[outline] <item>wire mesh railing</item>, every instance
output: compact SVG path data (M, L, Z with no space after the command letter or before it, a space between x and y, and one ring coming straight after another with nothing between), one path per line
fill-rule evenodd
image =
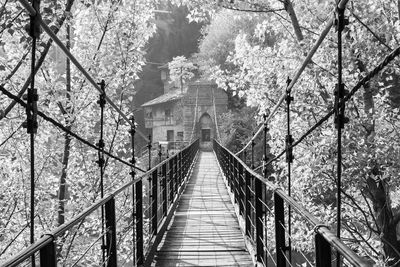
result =
M49 266L57 266L58 260L65 259L65 253L79 253L73 257L72 266L77 265L82 266L85 256L99 250L99 243L102 237L105 237L105 255L100 266L117 266L117 251L123 249L124 238L129 240L124 242L133 247L133 255L129 260L123 259L131 266L139 266L144 264L150 252L156 248L162 237L162 228L167 226L174 211L173 206L177 201L184 185L189 175L199 148L199 141L197 140L172 157L165 160L140 176L99 200L72 219L51 232L44 235L34 243L13 257L2 264L2 266L17 266L28 262L32 257L44 267ZM100 222L92 218L100 216L100 210L104 207L105 217L105 231L91 232L82 231L84 224ZM60 245L68 246L72 242L66 242L72 235L82 239L87 243L85 251L75 251L70 247L65 251L61 250Z
M290 257L287 244L288 238L295 242L287 228L288 207L299 216L292 216L292 224L302 225L299 230L303 229L304 233L308 233L307 239L313 237L314 243L312 251L307 251L308 255L300 250L300 256L304 258L303 262L312 266L331 266L334 260L333 251L338 252L350 266L373 266L347 246L324 224L315 217L295 200L278 187L250 168L235 155L220 144L215 139L213 145L220 166L226 178L228 186L233 195L234 201L238 206L240 218L244 221L244 234L251 242L254 247L257 262L265 266L272 264L276 266L296 266Z

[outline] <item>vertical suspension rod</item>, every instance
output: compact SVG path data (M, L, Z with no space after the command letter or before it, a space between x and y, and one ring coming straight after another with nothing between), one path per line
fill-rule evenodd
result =
M253 169L254 171L255 166L254 157L254 153L255 141L253 140L251 140L251 169ZM253 135L254 137L254 133L253 131Z
M58 46L71 61L76 67L85 77L95 88L97 90L101 93L102 91L99 85L95 81L92 76L88 73L78 61L71 53L57 36L43 20L39 15L37 18L38 24L49 36ZM120 114L123 119L129 124L131 124L131 121L129 119L111 99L106 96L105 99L116 112ZM27 11L31 16L35 16L38 12L33 8L27 0L17 0ZM136 131L147 143L149 140L143 133L137 129ZM34 0L37 1L39 0Z
M151 134L149 134L148 139L149 141L147 146L148 150L148 170L152 169L151 168L151 156L152 142L152 138Z
M344 15L345 7L340 7L338 4L337 9L337 15L336 22L337 32L338 52L337 56L338 64L338 82L336 86L335 93L335 126L337 129L337 175L336 179L337 195L337 217L336 219L337 223L336 234L338 238L340 238L341 224L341 205L342 167L342 130L347 120L344 116L345 106L344 102L340 105L341 101L344 97L345 93L343 81L342 77L343 73L342 56L342 33L345 26L346 22ZM340 267L341 263L340 254L337 252L336 259L336 266Z
M133 263L137 262L136 261L136 252L135 254L136 248L136 238L135 217L135 213L136 209L135 200L135 184L132 184L132 231L133 229L132 237ZM135 155L135 141L134 143L135 138L136 128L134 115L132 115L130 119L132 123L131 126L130 132L131 136L132 157L130 161L133 166L135 166L136 162ZM131 168L131 172L130 173L132 180L133 181L134 181L136 173L134 168Z
M98 148L99 146L98 156L98 160L97 162L99 166L100 170L100 194L102 199L104 196L104 162L105 164L104 157L104 146L105 146L103 138L104 134L104 107L106 102L105 97L105 82L103 79L99 84L102 90L102 93L101 93L98 101L97 102L100 106L101 111L100 122L100 137L99 141L97 144ZM101 211L102 245L101 250L102 248L102 266L105 266L106 258L106 248L104 234L105 230L104 225L105 221L104 220L104 206L102 206Z
M263 174L265 179L268 179L267 163L268 159L267 154L267 140L268 128L267 119L268 115L266 113L263 115L264 123L263 145L263 158L264 172ZM267 200L267 194L266 187L264 184L260 184L262 187L262 195L260 196L264 201L264 205L263 204L262 207L262 211L264 219L264 223L266 226L268 217L267 216L267 207L263 206L267 204L266 198ZM264 240L264 244L265 248L262 256L265 263L266 265L268 260L268 255L266 252L268 249L267 243L268 235L267 227L264 226L264 228L265 232L263 236Z
M292 146L293 142L293 138L291 134L290 119L290 105L293 100L293 98L291 95L291 91L287 86L286 97L287 120L287 125L286 148L286 157L288 176L288 195L290 198L291 194L291 164L293 161L293 150ZM289 236L287 249L288 249L289 262L291 265L292 257L291 246L292 242L291 237L290 239L291 233L291 207L292 206L288 205L288 236ZM291 83L291 79L288 78L287 83L288 87Z
M28 90L26 98L27 102L26 112L27 116L27 120L24 125L27 129L27 133L29 133L30 139L30 243L33 244L35 240L34 234L35 202L35 149L34 136L37 131L38 124L37 121L37 99L38 101L37 91L35 88L35 75L36 53L36 47L37 41L40 36L40 26L39 22L40 14L40 0L32 0L32 6L36 13L30 16L30 23L29 34L32 39L31 62L31 80L30 87ZM31 258L31 265L34 267L35 265L35 259L34 254Z

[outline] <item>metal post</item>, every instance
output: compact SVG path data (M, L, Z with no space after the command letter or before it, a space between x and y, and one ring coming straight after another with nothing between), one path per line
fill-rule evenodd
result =
M174 159L176 157L174 157L168 161L169 166L169 199L170 203L172 203L174 199Z
M276 193L274 193L274 202L275 224L275 236L276 244L275 242L276 250L276 254L277 266L280 267L285 267L286 265L285 251L286 251L285 239L284 216L284 202L282 198Z
M40 249L40 266L43 267L57 267L57 261L56 250L54 240L52 240L51 243L47 244L47 245Z
M174 192L174 196L177 195L179 184L178 167L178 158L179 154L176 154L174 158L174 186L175 184Z
M107 267L117 267L117 246L116 229L115 206L115 202L114 198L111 198L110 200L105 203L105 222L107 231L106 240L107 260Z
M244 200L245 202L244 189L245 191L244 184L245 175L243 172L243 165L238 162L238 174L239 184L238 188L239 192L239 215L240 213L243 217L244 211Z
M152 141L152 137L150 133L148 137L149 141L147 146L148 148L148 170L152 169L151 168L151 157Z
M178 171L177 169L178 174L179 186L181 186L183 182L182 171L182 152L179 152L178 155Z
M254 169L255 167L254 156L254 152L255 142L253 139L251 142L251 168ZM254 131L253 134L254 136Z
M245 231L247 236L250 237L251 235L251 203L250 205L251 198L250 194L251 194L250 190L251 182L251 175L246 169L245 174Z
M329 243L318 233L316 233L315 238L316 258L316 267L321 267L332 266L331 251L331 247Z
M34 136L37 132L38 125L37 120L37 105L38 97L37 90L35 87L35 75L36 53L36 49L37 41L40 37L40 0L32 0L33 9L36 11L36 14L30 16L30 27L28 31L29 34L32 39L30 78L31 80L27 95L24 96L25 100L27 100L26 111L27 119L23 126L26 127L28 133L30 137L30 243L33 244L34 242L34 235L35 229L34 225L35 211L35 147ZM31 258L31 266L34 267L35 265L35 259L34 254Z
M150 175L152 176L151 181L152 186L151 201L152 201L151 205L152 209L152 215L151 219L152 223L151 222L152 228L152 233L153 235L157 235L158 223L158 218L157 214L158 208L158 170L154 170L152 174Z
M131 137L132 157L130 161L134 167L136 163L135 154L135 150L134 141L136 130L135 119L133 115L130 117L131 121L132 122L130 131ZM136 259L135 250L136 241L135 222L134 224L133 222L132 233L133 254L133 261L134 263ZM135 218L135 184L133 184L132 187L132 221L134 222ZM136 173L134 168L131 168L131 172L130 173L132 180L133 181L134 181Z
M336 24L338 43L338 82L334 93L335 95L335 126L337 129L337 181L337 226L336 233L338 238L340 238L341 222L341 186L342 164L342 129L344 128L344 124L348 122L348 119L344 116L345 110L345 103L342 101L346 93L344 87L342 80L342 74L343 70L342 61L342 33L345 26L348 22L345 18L344 12L346 7L341 7L337 6L337 13ZM338 267L341 265L340 254L338 251L336 262Z
M263 145L263 167L264 165L263 171L264 179L268 179L268 168L267 164L268 160L267 149L267 137L268 131L267 118L267 114L263 115L264 122L264 126ZM265 247L265 250L263 250L263 254L262 256L264 260L265 264L266 264L268 259L266 251L268 249L267 244L268 231L267 227L264 226L264 242L263 247ZM265 205L267 205L266 196L267 192L266 191L266 186L263 184L261 184L262 189L262 195ZM266 226L267 222L267 209L265 206L262 207L263 221Z
M267 114L265 114L263 115L264 123L264 127L263 144L263 174L265 179L269 178L268 177L267 166L267 133L269 129L268 130L267 119Z
M159 149L158 153L159 159L159 163L163 162L162 161L162 147L160 143L159 145Z
M291 196L291 164L293 161L293 150L292 145L294 140L291 134L290 119L290 106L291 102L295 99L291 96L291 92L292 91L287 88L286 93L286 98L287 120L287 125L286 148L286 157L288 176L288 196ZM288 235L291 236L291 207L292 206L288 205ZM288 241L288 250L289 262L291 265L292 257L291 246L292 242L291 238L289 238ZM287 86L289 86L291 82L291 78L287 78Z
M143 210L142 206L143 202L143 189L142 180L140 180L136 183L135 188L136 206L135 210L135 214L136 222L135 220L136 227L135 225L136 231L136 264L141 266L144 262L143 243Z
M161 176L161 181L163 189L162 197L163 199L163 216L166 217L167 215L168 204L167 191L167 162L166 162L162 165Z
M263 221L262 202L262 182L257 178L255 178L255 215L256 237L256 254L257 260L258 262L262 262L264 253L263 250L264 245L263 244L264 237L263 226L262 219Z
M233 156L232 159L233 172L232 179L233 177L232 182L234 191L234 198L236 204L237 202L240 206L239 201L240 203L239 195L239 191L238 174L238 162Z
M99 142L95 145L97 145L99 149L98 154L98 161L96 161L100 169L100 194L102 199L104 196L104 162L105 164L104 157L104 146L105 146L103 138L104 130L104 108L106 103L105 98L105 82L103 79L99 84L101 88L102 92L100 95L99 99L96 104L99 104L101 110L100 115L100 137ZM102 205L101 210L101 218L102 240L102 247L101 245L102 253L102 266L105 266L106 258L105 259L106 252L104 233L104 208Z

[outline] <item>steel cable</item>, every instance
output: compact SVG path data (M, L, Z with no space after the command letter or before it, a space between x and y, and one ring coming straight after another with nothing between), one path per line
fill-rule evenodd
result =
M43 119L48 122L49 122L58 128L75 138L86 145L98 151L100 150L98 147L81 137L77 134L69 130L65 126L53 119L43 113L44 112L39 111L36 113ZM0 91L8 97L14 100L19 104L25 108L27 104L23 101L0 85ZM110 153L104 150L104 154L126 165L145 173L146 171L118 157L113 155Z
M387 56L385 58L382 62L359 81L347 95L345 95L342 101L340 101L338 105L341 106L346 102L350 100L359 89L367 83L381 71L398 56L400 55L400 46L394 50ZM305 139L320 126L325 122L335 113L335 109L332 109L322 118L315 124L310 128L296 141L295 141L291 147L292 148L296 147L299 144ZM278 155L271 159L266 163L266 166L276 161L286 153L287 148L286 148L278 154ZM253 170L255 171L261 168L263 166L261 165Z

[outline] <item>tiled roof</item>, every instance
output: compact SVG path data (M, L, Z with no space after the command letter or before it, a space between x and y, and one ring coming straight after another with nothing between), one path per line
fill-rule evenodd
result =
M142 107L152 106L155 105L172 101L181 99L184 95L185 94L181 92L181 90L177 89L179 90L174 90L162 95L143 104L142 103Z

